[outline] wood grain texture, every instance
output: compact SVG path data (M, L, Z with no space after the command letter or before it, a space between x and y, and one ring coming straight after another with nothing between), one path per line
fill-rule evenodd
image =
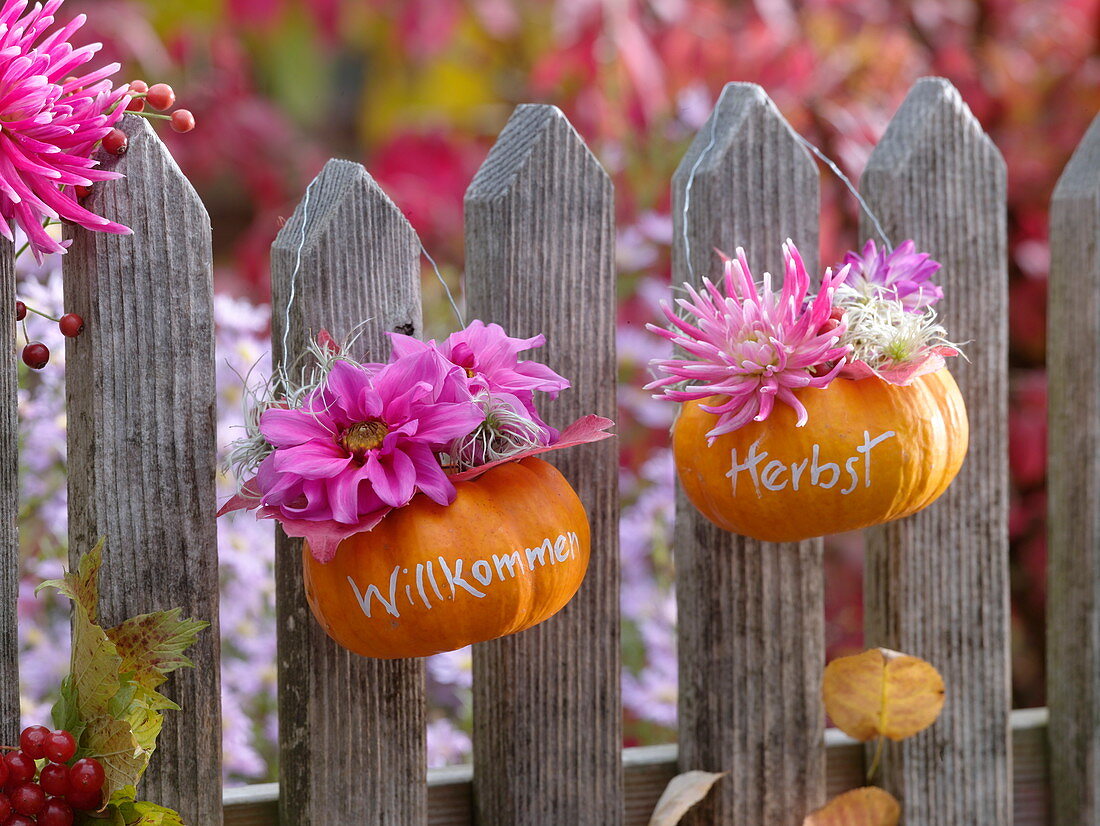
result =
M215 469L215 383L211 227L206 209L146 120L129 115L121 126L130 138L127 155L105 159L105 165L126 173L124 179L96 185L86 203L90 210L134 229L133 236L115 236L72 228L73 245L63 260L66 311L81 314L87 326L80 338L66 340L67 372L69 556L72 565L104 535L107 539L101 583L101 621L108 625L144 612L180 607L185 615L211 622L188 653L196 667L173 673L164 691L183 708L166 716L156 753L140 789L148 798L179 810L187 823L220 824L221 740Z
M0 240L0 308L12 308L0 326L0 444L0 737L4 743L17 743L20 727L19 654L17 602L20 572L19 542L17 524L20 496L18 451L19 447L17 344L17 328L14 309L16 296L14 249L10 241Z
M1050 217L1051 267L1049 285L1049 318L1056 320L1048 326L1049 425L1048 506L1049 561L1047 646L1053 814L1056 826L1100 822L1100 522L1096 506L1100 498L1100 364L1093 356L1100 344L1100 117L1096 118L1063 173L1053 195Z
M331 641L313 618L303 592L300 540L290 539L277 528L276 561L280 743L281 822L286 826L319 826L331 824L418 824L426 820L424 669L420 660L384 661L358 657ZM293 366L310 338L325 328L340 342L355 329L361 333L351 355L386 361L390 348L387 330L418 336L421 330L419 239L402 214L359 164L333 159L316 179L272 246L273 354L277 364L283 360L283 337L290 304L287 354Z
M522 634L474 646L474 709L475 799L480 824L558 824L614 826L622 821L618 511L616 441L608 440L552 454L552 460L571 482L586 506L592 529L592 560L580 592L558 616ZM573 387L541 409L557 428L586 413L615 417L616 397L613 194L610 180L560 111L547 105L518 106L467 192L465 200L468 304L471 316L502 324L511 336L545 334L548 346L532 355L573 381Z
M821 675L824 663L824 627L822 541L777 544L763 543L725 532L700 515L678 489L675 534L679 654L679 769L730 772L684 820L687 825L800 826L806 814L823 803L825 788ZM673 177L673 282L677 285L722 273L715 247L731 254L743 245L757 280L767 270L782 278L781 243L790 236L797 244L811 272L817 271L819 176L815 164L763 90L754 84L727 84L711 116L694 141Z
M1015 826L1048 826L1047 806L1049 783L1046 740L1046 708L1013 711L1012 716ZM626 813L623 826L646 826L665 785L679 772L676 744L625 748L623 754ZM428 770L429 826L471 826L475 823L472 800L472 767L467 765ZM831 797L865 784L864 747L836 730L828 729L825 735L827 767L827 796ZM277 783L253 786L226 789L224 798L226 826L276 826Z
M1010 824L1012 792L1008 726L1010 703L1007 552L1007 309L1005 163L952 85L943 79L925 78L915 84L870 158L862 180L862 192L895 245L909 238L944 265L937 278L946 296L936 307L953 340L966 343L967 359L953 359L950 367L966 400L970 424L970 450L960 474L941 499L915 516L868 531L865 585L866 645L887 647L927 659L944 674L948 700L936 725L917 736L886 749L881 783L904 801L906 822L930 826Z

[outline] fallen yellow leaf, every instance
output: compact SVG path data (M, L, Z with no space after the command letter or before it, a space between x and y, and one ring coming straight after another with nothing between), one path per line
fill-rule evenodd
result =
M802 826L897 826L900 820L901 810L900 804L891 794L877 787L862 787L842 794L829 801L826 805L807 816Z
M864 742L882 735L896 741L905 739L930 726L937 718L943 706L945 689L943 679L933 666L921 659L881 648L869 650L857 655L837 659L826 666L823 683L823 696L826 710L835 725L853 738Z

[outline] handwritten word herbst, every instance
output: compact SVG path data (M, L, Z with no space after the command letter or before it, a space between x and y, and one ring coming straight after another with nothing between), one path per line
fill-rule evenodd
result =
M374 583L361 590L352 576L346 577L365 616L372 617L372 600L377 600L389 615L400 619L402 609L407 610L401 600L402 592L410 607L431 610L434 601L454 600L461 592L478 599L485 598L492 584L529 572L533 574L539 568L575 560L580 543L577 533L570 532L558 535L555 540L545 539L537 546L503 555L494 554L488 559L476 559L466 570L464 558L447 559L443 556L417 563L413 569L396 564L389 577L388 599Z
M779 492L789 487L798 492L802 483L826 489L832 489L847 475L847 484L839 491L843 496L852 492L860 485L859 464L863 464L863 483L866 488L871 486L871 451L875 446L896 435L895 431L887 431L873 438L866 429L863 433L863 443L855 447L855 453L844 462L843 470L837 462L820 462L820 445L813 443L811 456L800 461L788 463L774 459L765 463L769 453L758 449L761 438L752 444L744 461L740 463L736 447L731 452L731 468L726 474L731 480L733 495L737 494L738 478L742 472L747 472L752 480L757 496L762 498L765 491Z

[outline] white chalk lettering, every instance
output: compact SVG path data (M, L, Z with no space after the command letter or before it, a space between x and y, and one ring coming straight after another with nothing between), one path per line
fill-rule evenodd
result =
M518 549L506 554L493 553L489 559L477 559L469 562L470 576L486 590L481 590L463 577L464 559L439 556L434 560L419 562L412 571L399 565L394 567L389 578L387 596L377 586L369 583L363 591L353 577L348 576L347 580L365 617L371 618L375 599L392 617L401 618L401 609L397 602L402 587L409 605L414 610L431 610L435 606L429 594L433 593L439 602L445 601L446 596L435 576L434 562L438 562L450 591L450 599L454 601L461 590L478 599L486 598L488 591L494 584L514 579L520 576L536 574L538 567L545 567L547 560L553 565L577 558L580 541L575 531L557 535L554 539L547 538L533 548Z
M760 481L757 469L757 465L769 456L767 452L757 454L759 439L750 446L749 453L744 464L738 464L737 449L731 449L731 469L726 475L732 479L733 494L737 494L737 477L741 471L748 470L751 477L758 496L762 495L760 488Z
M759 439L751 445L743 462L739 460L737 448L731 450L731 466L726 475L731 481L732 495L737 495L739 475L747 471L759 499L766 491L779 492L789 488L797 492L804 483L827 490L834 488L845 478L844 487L838 491L842 495L849 495L860 486L859 461L863 455L863 486L871 486L871 452L874 447L896 435L896 431L887 431L873 438L869 431L864 431L862 444L855 445L853 454L841 462L821 461L821 447L816 443L812 445L810 457L792 463L773 458L768 462L769 453L759 449ZM527 559L531 564L531 550Z
M380 602L389 614L395 617L400 616L396 606L396 589L400 566L395 566L390 578L389 601L383 598L378 588L372 584L367 587L365 594L361 593L351 575L347 578L352 587L362 611L367 617L371 617L371 607L370 602L372 595Z
M763 484L765 488L771 491L778 491L784 489L788 483L785 479L782 484L777 484L777 480L779 476L787 471L787 467L784 463L777 460L773 460L765 466L762 478Z

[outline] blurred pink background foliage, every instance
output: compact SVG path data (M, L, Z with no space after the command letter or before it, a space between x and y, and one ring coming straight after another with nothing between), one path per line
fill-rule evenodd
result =
M949 77L1006 157L1009 170L1012 389L1011 450L1015 694L1018 705L1042 705L1045 540L1045 295L1048 261L1046 208L1057 176L1100 105L1100 4L1095 0L917 0L900 4L879 0L761 0L734 4L717 0L152 0L69 1L65 10L89 12L91 29L130 76L171 83L200 124L194 134L164 136L211 211L216 249L223 432L231 438L240 385L223 362L245 370L265 352L268 246L328 156L361 160L410 219L453 286L461 285L463 192L513 107L522 102L550 102L562 108L615 179L619 229L621 406L619 418L623 512L624 709L628 744L672 739L675 731L675 608L671 593L671 462L665 449L671 412L638 390L661 343L642 331L667 288L670 232L668 180L726 80L762 84L793 125L855 178L913 80L931 74ZM237 582L270 582L270 528L239 521L223 526L226 770L237 781L273 776L274 641L269 590L244 603L234 595ZM429 663L434 711L429 743L433 764L469 756L469 652L460 652ZM37 456L22 532L29 579L55 572L64 489L45 469L64 467L55 446ZM853 652L861 643L861 548L853 536L830 539L827 557L830 656ZM26 595L25 671L27 714L39 714L49 694L49 612ZM822 261L860 244L853 201L830 175L823 174ZM28 379L23 408L37 423L25 433L28 443L60 438L56 373ZM424 278L428 333L442 335L454 326L437 284ZM47 304L60 301L53 275L28 273L25 291Z

